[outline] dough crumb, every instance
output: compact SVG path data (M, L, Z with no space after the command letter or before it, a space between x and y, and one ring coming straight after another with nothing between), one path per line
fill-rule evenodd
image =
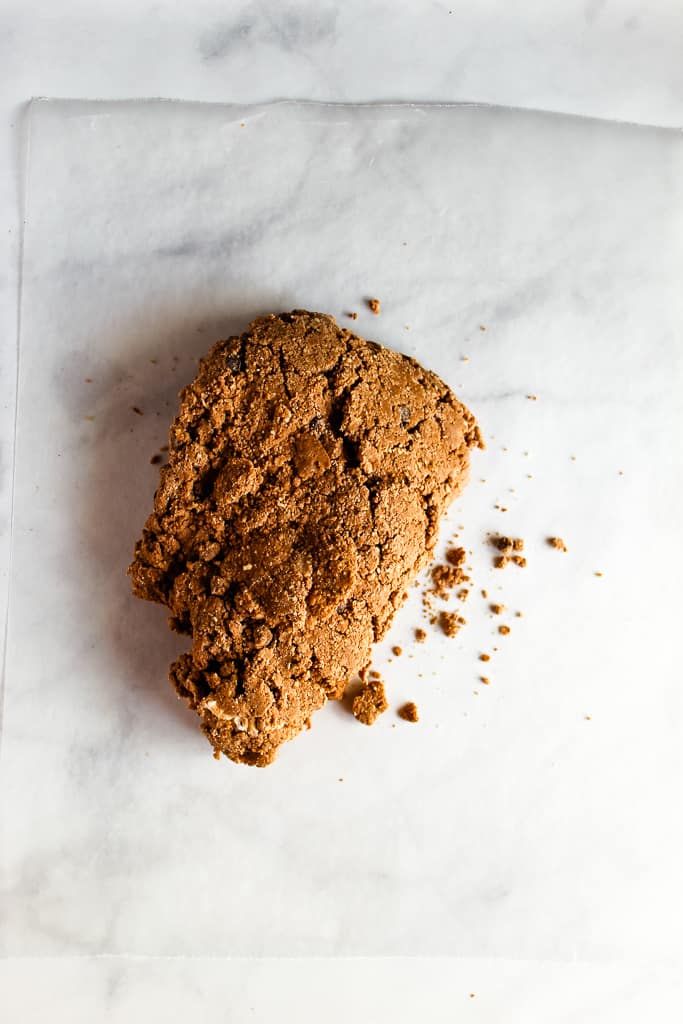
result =
M421 628L417 628L415 631L415 640L419 643L424 643L427 637L427 634L425 630Z
M490 655L487 653L481 653L479 656L479 660L483 662L487 662L490 661Z
M403 651L402 647L396 645L392 647L392 652L394 656L399 657L402 655Z
M159 454L154 454L150 459L150 463L153 465L157 465L161 463L163 457Z
M462 547L450 547L446 552L446 559L449 564L455 567L461 567L464 565L466 558L466 550Z
M447 600L450 596L451 591L466 580L461 568L452 565L438 564L433 567L431 574L433 586L429 592L439 598Z
M367 726L374 724L378 717L387 710L388 706L383 683L380 678L374 678L364 685L360 693L355 696L352 703L352 713L357 720Z
M491 604L490 609L493 614L498 615L502 614L506 606L499 604Z
M563 539L559 537L548 537L547 543L553 548L564 552L568 551L567 547Z
M503 553L508 554L514 551L519 552L524 550L524 541L520 538L512 538L502 535L492 535L490 543Z
M419 722L419 715L417 705L413 702L407 702L398 709L398 713L399 717L406 721L414 723Z
M508 635L510 632L510 627L506 625L503 624L498 627L498 632L503 635Z
M458 633L463 623L460 616L453 612L441 611L439 615L439 624L444 634L451 638L455 637Z
M368 301L368 305L372 313L376 315L380 315L380 310L381 304L380 300L376 298L369 298Z
M358 313L356 312L349 312L347 315L350 319L355 320L359 319L358 318Z

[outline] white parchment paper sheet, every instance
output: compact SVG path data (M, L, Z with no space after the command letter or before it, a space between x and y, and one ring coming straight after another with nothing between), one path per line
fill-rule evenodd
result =
M612 959L673 963L680 954L680 672L673 651L678 629L681 399L681 139L679 133L478 107L356 107L283 104L253 108L150 103L40 102L33 104L23 285L13 564L0 794L3 815L1 951L10 955L104 953L271 955L402 954ZM261 313L294 307L359 314L358 331L415 356L450 382L479 416L489 448L473 458L472 484L448 520L473 552L473 592L456 642L434 634L422 648L410 640L421 615L415 592L378 656L393 705L414 698L422 721L411 727L390 712L370 731L333 705L266 771L218 763L165 679L167 665L186 642L167 631L163 610L133 600L124 574L154 491L157 473L149 458L164 441L178 391L209 344ZM485 531L502 530L527 539L528 569L493 571ZM508 606L511 635L500 637L478 589ZM479 684L481 649L492 652L489 687ZM563 535L570 552L552 552L544 539ZM363 306L368 295L383 300L378 319ZM402 643L406 654L388 664L390 644Z

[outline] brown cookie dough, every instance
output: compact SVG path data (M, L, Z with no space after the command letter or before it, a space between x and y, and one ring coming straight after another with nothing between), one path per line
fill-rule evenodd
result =
M466 481L470 448L483 445L475 419L440 379L410 358L361 339L325 315L300 311L257 319L242 336L218 342L201 363L196 380L181 392L180 411L170 430L169 461L162 469L153 507L130 568L135 595L168 605L172 629L192 637L192 648L171 666L171 681L200 717L202 728L215 750L239 762L264 766L273 760L280 745L303 729L310 715L330 699L341 699L349 678L369 665L371 644L385 634L408 585L430 559L441 514Z

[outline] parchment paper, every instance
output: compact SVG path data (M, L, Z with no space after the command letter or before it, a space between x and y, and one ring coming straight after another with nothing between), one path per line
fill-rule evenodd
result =
M1 948L7 956L124 953L191 955L460 955L675 962L681 953L681 687L676 645L680 603L682 142L679 133L478 107L225 106L41 101L33 104L23 280L13 562L0 785L3 829ZM473 582L460 637L412 641L422 619L416 590L377 655L393 708L370 730L338 706L328 706L268 770L216 763L192 716L166 682L167 665L187 643L167 631L164 610L134 600L124 573L156 488L157 470L149 459L165 441L179 387L192 378L199 354L261 313L299 307L329 311L362 334L413 355L447 379L479 417L489 449L473 457L472 484L448 517L442 544L456 532L472 552ZM485 537L490 529L525 537L528 567L495 571ZM511 635L501 637L480 590L506 606ZM403 700L417 701L422 720L410 726L394 714ZM546 545L552 534L567 540L567 554ZM370 296L383 300L379 318L364 305Z

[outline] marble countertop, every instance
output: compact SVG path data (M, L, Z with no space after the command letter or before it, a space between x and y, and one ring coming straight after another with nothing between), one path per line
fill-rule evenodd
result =
M0 93L5 142L0 163L0 202L7 242L0 273L0 619L6 618L22 206L26 196L24 177L25 110L31 96L102 98L164 97L216 102L253 103L284 97L330 101L478 102L676 128L683 124L682 7L674 0L646 4L622 0L559 1L551 6L526 0L514 5L497 0L472 5L444 2L282 2L198 2L191 7L180 2L87 4L68 0L53 5L26 0L4 3L0 53L3 70ZM43 1019L48 1008L54 1021L132 1021L146 1019L183 1020L200 1009L226 1021L267 1020L276 1012L286 1021L368 1019L446 1020L456 1011L477 1021L610 1021L678 1020L683 996L675 967L647 959L626 964L499 958L343 960L235 960L221 957L128 955L98 950L91 955L9 955L0 962L0 978L11 1023Z

